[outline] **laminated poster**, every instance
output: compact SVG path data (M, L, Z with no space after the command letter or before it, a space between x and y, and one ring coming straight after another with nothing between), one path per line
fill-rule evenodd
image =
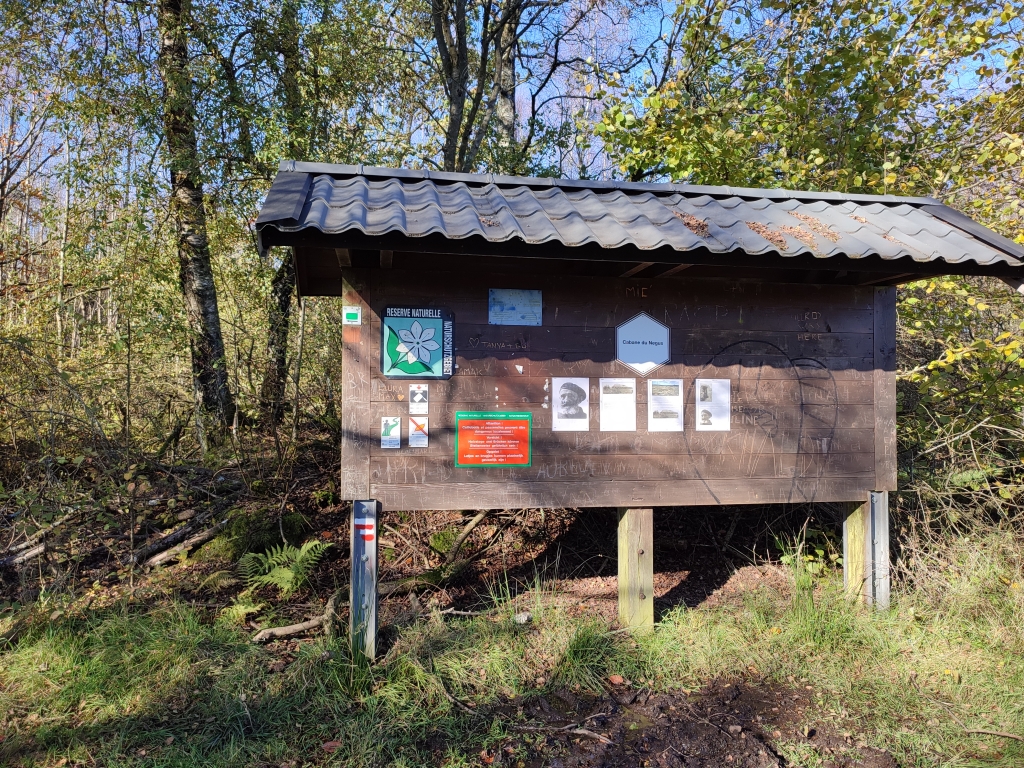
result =
M730 379L697 379L695 383L695 431L729 431L731 426L730 387Z
M428 448L428 418L425 416L410 416L408 420L408 446L411 448Z
M538 290L516 289L497 289L493 288L489 290L488 303L488 324L495 325L542 326L542 292Z
M409 414L424 415L428 414L429 398L429 385L424 383L415 383L409 385Z
M632 378L601 378L599 383L600 387L600 431L617 431L636 432L636 380Z
M397 449L401 447L401 431L400 427L401 417L381 417L381 449Z
M589 378L552 378L552 431L589 431Z
M648 432L677 432L683 430L684 392L682 379L649 379L648 384Z

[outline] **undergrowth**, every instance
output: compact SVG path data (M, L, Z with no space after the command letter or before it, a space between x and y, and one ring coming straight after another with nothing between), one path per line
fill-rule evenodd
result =
M492 611L465 619L434 613L405 629L377 665L369 669L350 662L344 639L303 642L293 663L280 673L270 672L273 655L201 610L174 603L148 608L125 605L81 617L39 622L0 656L0 710L3 714L0 764L22 766L95 765L227 766L317 762L350 766L472 765L478 752L507 733L508 720L488 713L489 707L552 690L599 691L613 673L653 690L696 690L715 678L743 677L768 686L814 687L813 721L862 734L865 743L891 751L900 766L1020 765L1024 760L1024 744L966 732L974 728L1024 734L1024 624L1018 548L996 532L987 538L954 543L947 554L950 567L932 583L897 591L891 611L877 612L848 602L835 572L828 571L800 598L763 587L730 604L668 612L653 633L628 635L592 619L572 619L550 584L538 581L530 592L513 599L504 588L494 588ZM800 745L781 743L782 752L801 765ZM525 607L533 614L525 625L514 618Z

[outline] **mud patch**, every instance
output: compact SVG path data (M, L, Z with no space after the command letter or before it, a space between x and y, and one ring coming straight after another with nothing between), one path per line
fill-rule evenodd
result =
M798 749L803 758L828 768L896 768L892 755L860 745L851 733L840 734L829 725L813 726L810 691L775 687L751 682L716 682L697 693L657 693L614 685L601 697L581 697L562 690L520 702L508 701L499 708L516 723L508 726L513 734L495 749L480 754L484 765L512 765L522 768L617 768L644 766L663 768L775 768L799 764L787 760L786 754Z

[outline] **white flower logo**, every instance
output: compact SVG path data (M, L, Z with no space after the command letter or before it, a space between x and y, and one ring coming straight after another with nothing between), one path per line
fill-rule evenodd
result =
M439 349L440 345L432 339L435 333L435 328L428 328L424 329L418 321L414 321L410 329L401 329L397 331L402 342L397 345L397 351L406 358L408 363L414 363L418 360L426 364L430 363L431 351Z

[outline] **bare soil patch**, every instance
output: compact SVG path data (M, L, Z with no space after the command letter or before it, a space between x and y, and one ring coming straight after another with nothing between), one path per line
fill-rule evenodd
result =
M493 750L480 754L484 765L514 765L528 768L617 768L648 766L663 768L779 768L790 765L780 744L799 747L803 754L813 755L824 768L896 768L892 755L860 744L853 734L838 733L831 725L807 726L809 712L813 716L811 690L776 687L760 681L717 681L694 693L653 693L627 685L611 686L601 697L579 696L563 689L527 700L505 702L500 711L522 723L514 735ZM579 733L583 728L593 735Z

